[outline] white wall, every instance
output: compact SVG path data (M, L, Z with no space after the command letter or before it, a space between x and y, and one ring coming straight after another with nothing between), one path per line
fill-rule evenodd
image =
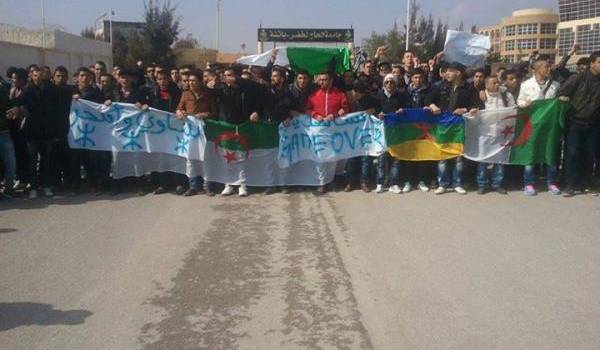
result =
M42 50L42 36L40 32L18 27L6 25L0 25L0 75L4 76L7 68L13 66L26 68L29 64L48 65L52 69L60 65L65 66L71 75L79 66L88 66L99 60L104 61L110 70L112 66L112 54L110 44L102 41L98 41L59 31L49 32L45 35L46 48Z

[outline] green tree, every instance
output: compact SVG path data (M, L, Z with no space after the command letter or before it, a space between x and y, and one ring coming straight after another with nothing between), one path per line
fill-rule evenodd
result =
M188 33L185 38L181 39L178 40L174 45L174 49L178 50L179 49L186 49L197 48L200 46L198 41L197 39L193 37L191 33Z
M129 53L128 40L119 32L114 32L113 35L113 61L115 65L124 66L128 64L128 51Z
M173 6L169 0L147 0L144 5L145 13L145 18L144 27L139 35L132 35L128 41L128 46L127 63L132 64L139 60L146 62L152 62L169 66L174 65L176 61L176 57L172 49L174 43L177 39L180 29L179 19L175 15L176 6Z
M420 9L415 0L411 0L411 15L409 19L410 26L409 49L422 59L430 58L439 52L443 50L448 24L444 25L438 18L436 26L435 20L431 14L426 17L418 13ZM399 29L396 20L390 30L383 34L372 32L370 36L363 40L363 47L371 57L378 47L387 44L388 48L386 55L386 59L396 62L400 61L400 58L405 50L406 42L406 25L402 25L402 31Z

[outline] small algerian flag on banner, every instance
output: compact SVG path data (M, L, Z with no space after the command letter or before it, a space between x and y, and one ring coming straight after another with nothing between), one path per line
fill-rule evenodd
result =
M261 66L265 67L269 63L272 51L277 49L277 56L274 64L283 67L289 67L294 70L302 69L307 71L313 75L327 71L334 71L340 74L351 69L350 62L350 53L348 48L332 48L310 47L283 47L274 49L261 54L245 56L237 60L237 63L254 66Z
M238 125L231 124L225 122L205 119L205 132L208 143L207 146L207 153L211 148L228 164L242 162L251 158L254 150L261 149L271 149L277 153L278 141L278 127L275 123L261 122L248 122Z
M544 100L534 101L532 105L524 109L515 108L504 108L493 110L483 110L474 115L465 114L465 157L472 160L482 162L523 165L542 164L556 165L559 157L558 149L564 130L565 113L567 105L556 99Z

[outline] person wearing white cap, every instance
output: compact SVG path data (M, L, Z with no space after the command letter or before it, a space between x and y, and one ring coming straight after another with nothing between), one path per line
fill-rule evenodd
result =
M401 113L403 108L409 105L409 97L402 91L397 88L398 84L396 76L392 74L388 74L384 77L383 84L383 88L378 91L376 97L379 101L381 108L381 112L378 116L383 119L385 114L396 113ZM388 179L390 187L390 192L397 194L402 193L399 184L399 161L390 157L387 152L378 157L376 172L376 186L375 193L381 193L384 191L385 173L387 163L391 160L390 171Z

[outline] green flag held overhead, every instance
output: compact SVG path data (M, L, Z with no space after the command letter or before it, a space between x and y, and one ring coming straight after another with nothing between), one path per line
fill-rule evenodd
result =
M277 50L277 56L274 64L280 66L289 67L294 70L306 70L309 74L313 75L327 71L333 71L340 74L351 69L350 60L350 51L346 48L332 48L310 47L280 47L260 54L241 57L237 62L241 64L266 67L269 64L273 50Z
M350 70L350 54L348 48L328 48L306 47L287 47L287 55L290 65L293 70L297 70L301 69L307 71L313 75L329 70L335 71L335 72L340 74L346 71Z

